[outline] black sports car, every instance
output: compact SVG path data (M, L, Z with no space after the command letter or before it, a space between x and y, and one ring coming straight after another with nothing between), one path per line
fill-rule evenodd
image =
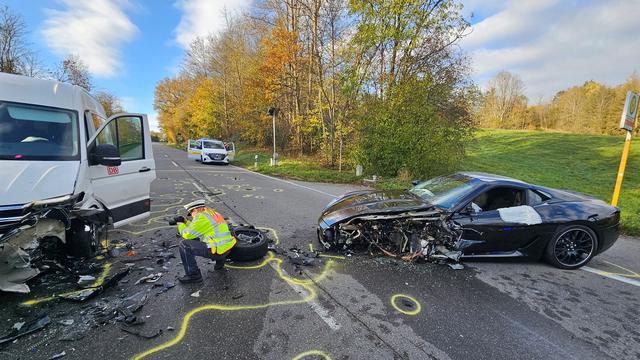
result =
M619 236L620 210L602 201L582 194L529 184L518 180L490 174L462 172L417 183L411 189L404 191L358 191L349 193L327 205L319 218L318 237L325 249L367 249L407 260L424 259L453 259L477 257L518 257L543 258L554 266L565 269L576 269L588 263L592 257L611 247Z

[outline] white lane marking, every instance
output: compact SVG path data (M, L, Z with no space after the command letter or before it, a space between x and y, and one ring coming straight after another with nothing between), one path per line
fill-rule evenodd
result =
M640 281L624 277L619 275L611 274L607 272L597 269L586 266L582 266L581 269L586 271L613 279L624 283L640 287Z
M176 167L178 167L178 165L173 161L170 162Z
M340 330L341 326L329 313L329 311L320 304L314 299L306 303L316 312L321 319L334 331ZM286 282L294 291L304 298L309 296L309 293L305 289L300 286L290 282ZM275 270L277 270L277 265L270 261L270 266ZM284 276L289 276L285 270L281 268L280 270Z
M295 186L309 190L329 196L333 198L337 198L340 196L324 192L324 191L313 188L299 184L286 180L266 175L246 169L234 166L236 168L265 177L274 180L286 183Z

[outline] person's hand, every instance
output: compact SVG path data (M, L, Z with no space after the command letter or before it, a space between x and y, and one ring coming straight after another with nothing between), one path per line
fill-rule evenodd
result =
M175 225L178 223L182 222L182 223L186 222L185 218L182 216L174 216L174 217L169 219L169 225Z

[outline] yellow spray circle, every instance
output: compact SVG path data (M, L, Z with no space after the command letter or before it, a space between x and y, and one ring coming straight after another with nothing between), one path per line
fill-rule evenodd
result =
M291 360L301 360L309 356L315 356L320 357L325 360L331 360L330 356L323 352L319 350L310 350L297 355Z
M421 304L414 298L408 295L400 294L396 294L391 297L391 305L398 311L404 314L409 315L418 315L421 311ZM400 304L397 303L400 302Z

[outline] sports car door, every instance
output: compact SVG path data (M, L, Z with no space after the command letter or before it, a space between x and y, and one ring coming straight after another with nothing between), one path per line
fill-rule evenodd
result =
M462 245L465 255L480 254L508 255L524 247L534 240L538 232L541 221L540 216L533 207L527 205L525 189L511 187L496 187L485 192L473 200L474 207L478 210L468 214L455 214L453 220L463 227Z
M229 142L224 144L226 151L227 149L227 154L229 161L233 161L234 160L236 151L235 150L235 145L233 142Z
M114 227L119 227L128 223L148 216L150 212L150 186L156 175L148 121L146 115L140 114L119 114L109 119L89 142L89 154L97 145L106 144L114 145L118 149L121 160L121 166L90 165L90 172L94 194L95 198L108 208L112 217Z
M188 154L188 159L196 160L200 160L201 158L201 147L199 141L198 141L190 139L188 141L188 150L187 148Z

